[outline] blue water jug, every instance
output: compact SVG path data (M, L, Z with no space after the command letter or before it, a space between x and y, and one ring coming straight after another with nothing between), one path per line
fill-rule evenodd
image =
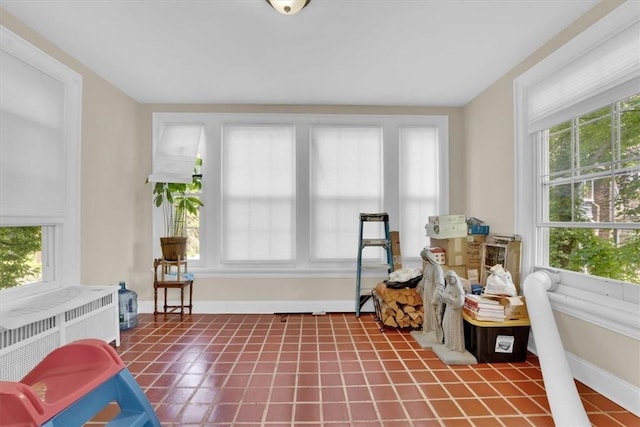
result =
M137 293L132 290L126 289L125 282L120 282L120 289L118 290L119 306L119 322L120 330L128 330L138 325L137 304Z

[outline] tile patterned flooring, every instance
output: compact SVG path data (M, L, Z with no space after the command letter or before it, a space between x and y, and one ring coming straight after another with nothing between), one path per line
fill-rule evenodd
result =
M336 313L322 316L306 314L270 315L185 315L181 321L179 315L156 316L141 313L138 328L123 332L119 353L153 405L163 426L375 426L379 427L408 426L553 426L537 358L531 354L521 363L480 364L472 366L450 366L443 364L432 351L421 349L407 331L391 329L382 333L372 314L366 312L358 319L351 313ZM640 419L582 384L577 385L590 420L595 427L640 426Z

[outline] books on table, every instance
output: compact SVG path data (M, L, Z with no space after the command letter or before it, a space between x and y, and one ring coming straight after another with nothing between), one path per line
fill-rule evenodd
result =
M479 321L492 321L501 322L505 320L505 313L504 306L497 300L480 296L482 295L467 294L465 297L465 303L463 309L465 313L472 318Z

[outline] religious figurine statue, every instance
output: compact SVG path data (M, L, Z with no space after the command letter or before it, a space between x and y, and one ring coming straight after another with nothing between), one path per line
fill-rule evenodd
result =
M444 299L445 287L445 282L438 281L435 285L433 296L431 302L432 308L434 311L436 317L435 328L435 338L437 343L443 343L444 338L443 323L443 317L445 309L446 303Z
M450 351L465 352L464 333L462 311L464 305L465 295L461 280L452 269L445 274L445 281L446 285L443 295L443 299L446 306L443 319L442 326L444 334L444 344Z
M440 322L436 313L436 307L432 302L439 283L444 284L444 277L442 269L436 260L434 255L428 248L424 248L421 253L421 257L425 262L423 273L423 279L421 285L423 286L422 293L424 312L422 332L432 334L437 338L436 330L440 328ZM440 333L440 340L436 342L442 342L442 337Z

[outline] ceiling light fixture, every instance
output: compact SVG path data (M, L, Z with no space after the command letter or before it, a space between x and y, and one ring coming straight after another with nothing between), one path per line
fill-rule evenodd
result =
M310 0L266 0L275 10L282 14L287 15L292 15L297 13L309 4Z

